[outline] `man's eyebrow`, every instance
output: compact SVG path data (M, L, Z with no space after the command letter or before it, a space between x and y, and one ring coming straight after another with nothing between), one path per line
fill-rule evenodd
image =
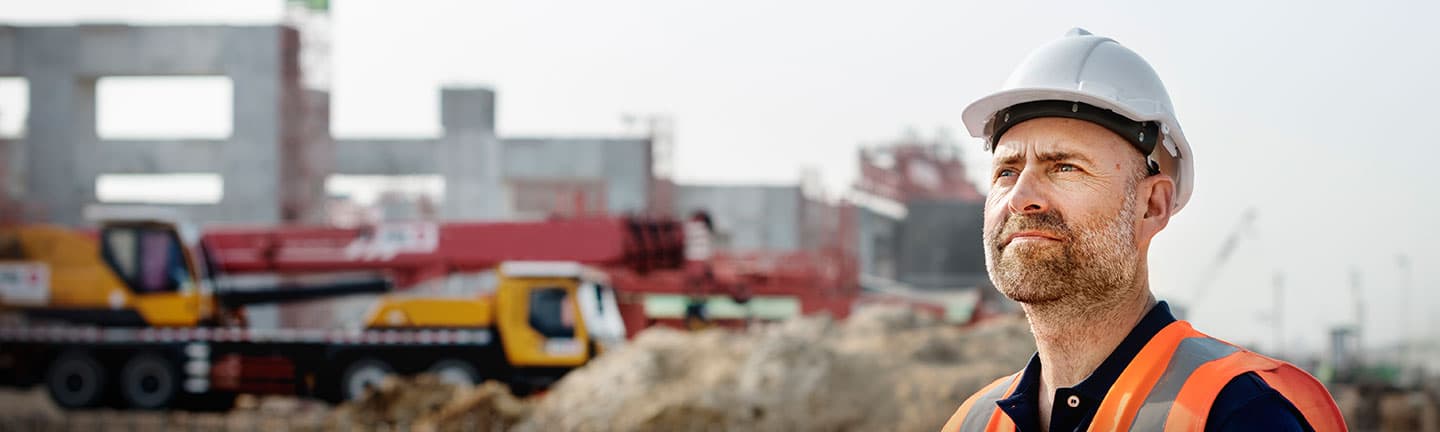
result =
M1042 162L1057 162L1070 160L1079 161L1093 165L1093 161L1083 154L1079 153L1064 151L1055 151L1053 152L1043 152L1036 155L1037 159ZM1022 154L1018 153L1012 153L1001 157L993 163L996 166L1003 166L1016 165L1022 163L1026 157Z
M1056 151L1054 152L1043 152L1037 155L1037 159L1043 162L1078 161L1093 165L1093 161L1083 154L1073 152L1061 151Z
M996 166L1007 166L1020 164L1024 159L1024 155L1020 153L1011 153L998 159L994 164Z

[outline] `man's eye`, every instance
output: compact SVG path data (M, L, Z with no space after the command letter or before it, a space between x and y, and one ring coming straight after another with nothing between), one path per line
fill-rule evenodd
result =
M1004 169L997 172L996 177L1011 177L1016 175L1015 171L1010 169Z
M1073 172L1080 170L1076 166L1068 164L1060 164L1056 166L1056 171L1061 172Z

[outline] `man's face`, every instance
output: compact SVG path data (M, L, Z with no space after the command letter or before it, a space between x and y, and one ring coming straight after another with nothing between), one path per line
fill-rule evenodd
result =
M1003 135L993 154L994 167L985 211L984 242L987 266L993 283L1005 296L1024 304L1049 304L1069 299L1085 304L1115 296L1115 290L1133 288L1140 258L1136 235L1137 213L1144 209L1137 205L1136 187L1144 175L1142 158L1129 144L1113 133L1090 122L1061 118L1042 118L1022 122Z

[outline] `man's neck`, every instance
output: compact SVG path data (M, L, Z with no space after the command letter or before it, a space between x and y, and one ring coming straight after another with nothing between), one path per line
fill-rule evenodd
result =
M1083 308L1055 308L1024 306L1037 344L1037 349L1042 365L1042 380L1052 383L1058 388L1076 385L1091 373L1120 343L1156 302L1146 289L1138 296Z
M1145 284L1132 294L1111 301L1097 302L1082 306L1068 305L1023 305L1034 335L1041 364L1040 408L1042 429L1048 429L1056 389L1075 386L1091 374L1114 350L1145 315L1157 303Z

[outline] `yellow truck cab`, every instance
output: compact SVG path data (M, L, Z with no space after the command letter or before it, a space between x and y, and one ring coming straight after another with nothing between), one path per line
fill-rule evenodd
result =
M210 285L198 249L198 231L187 225L165 221L139 220L115 220L104 223L93 238L87 233L52 225L18 226L0 230L0 248L11 252L0 254L0 274L32 273L45 275L26 289L17 284L0 284L0 305L22 310L32 317L46 317L106 325L176 327L190 327L212 318L215 308Z
M367 330L484 329L498 338L497 350L491 352L501 358L476 358L434 363L428 370L453 383L474 383L489 378L508 380L523 387L530 384L545 386L568 370L581 366L600 353L623 342L626 336L615 296L604 273L574 262L511 261L503 263L488 277L473 277L465 279L472 285L481 285L475 292L442 294L421 291L385 296L371 308L364 321ZM384 359L373 358L353 363L353 369L342 374L341 385L347 396L352 396L395 371Z

